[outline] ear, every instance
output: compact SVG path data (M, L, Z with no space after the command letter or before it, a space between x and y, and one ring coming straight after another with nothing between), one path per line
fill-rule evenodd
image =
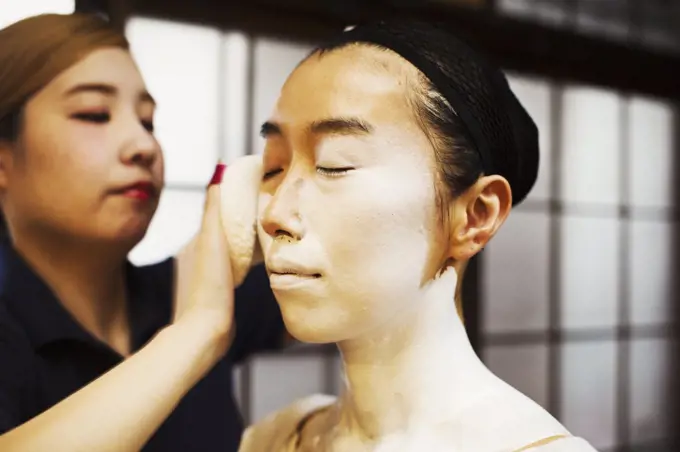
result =
M460 196L452 201L449 211L450 239L450 257L455 261L466 261L482 250L504 222L510 212L512 205L512 194L510 186L506 179L498 175L480 177L476 183Z
M7 186L9 177L9 173L11 172L13 165L13 148L11 144L6 141L0 140L0 194L3 193Z

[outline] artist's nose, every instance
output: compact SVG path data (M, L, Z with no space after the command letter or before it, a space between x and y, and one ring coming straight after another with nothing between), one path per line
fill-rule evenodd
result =
M161 156L162 151L158 142L151 131L141 124L131 121L131 124L126 129L126 140L121 152L121 159L125 164L132 165L139 165L148 168L152 166Z

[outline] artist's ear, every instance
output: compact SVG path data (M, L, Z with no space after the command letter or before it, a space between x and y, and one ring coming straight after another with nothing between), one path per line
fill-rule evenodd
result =
M487 243L495 234L506 219L512 207L512 195L510 186L507 180L501 176L493 175L482 177L460 196L451 201L449 208L450 243L449 256L455 261L463 261L468 260L484 248Z
M5 140L0 140L0 194L6 189L9 177L9 173L11 172L13 165L13 145L9 142Z

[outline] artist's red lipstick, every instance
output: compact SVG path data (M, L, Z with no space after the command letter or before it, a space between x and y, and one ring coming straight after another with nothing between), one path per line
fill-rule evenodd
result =
M126 197L141 200L147 200L155 196L156 191L154 185L150 182L137 182L126 187L121 190L121 194Z

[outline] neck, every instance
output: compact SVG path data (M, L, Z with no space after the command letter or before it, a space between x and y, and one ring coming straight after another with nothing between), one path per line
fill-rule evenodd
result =
M13 234L13 247L46 283L54 293L63 306L87 331L100 340L108 344L115 350L124 355L129 354L129 328L125 279L125 265L128 249L121 250L121 245L104 245L88 242L75 238L51 237L43 232L35 235Z
M478 358L471 346L452 297L458 284L455 270L451 268L423 289L421 297L410 304L416 309L402 314L398 319L371 335L339 344L346 375L346 391L340 398L339 431L368 442L375 442L386 436L449 420L477 400L486 390L491 374Z

